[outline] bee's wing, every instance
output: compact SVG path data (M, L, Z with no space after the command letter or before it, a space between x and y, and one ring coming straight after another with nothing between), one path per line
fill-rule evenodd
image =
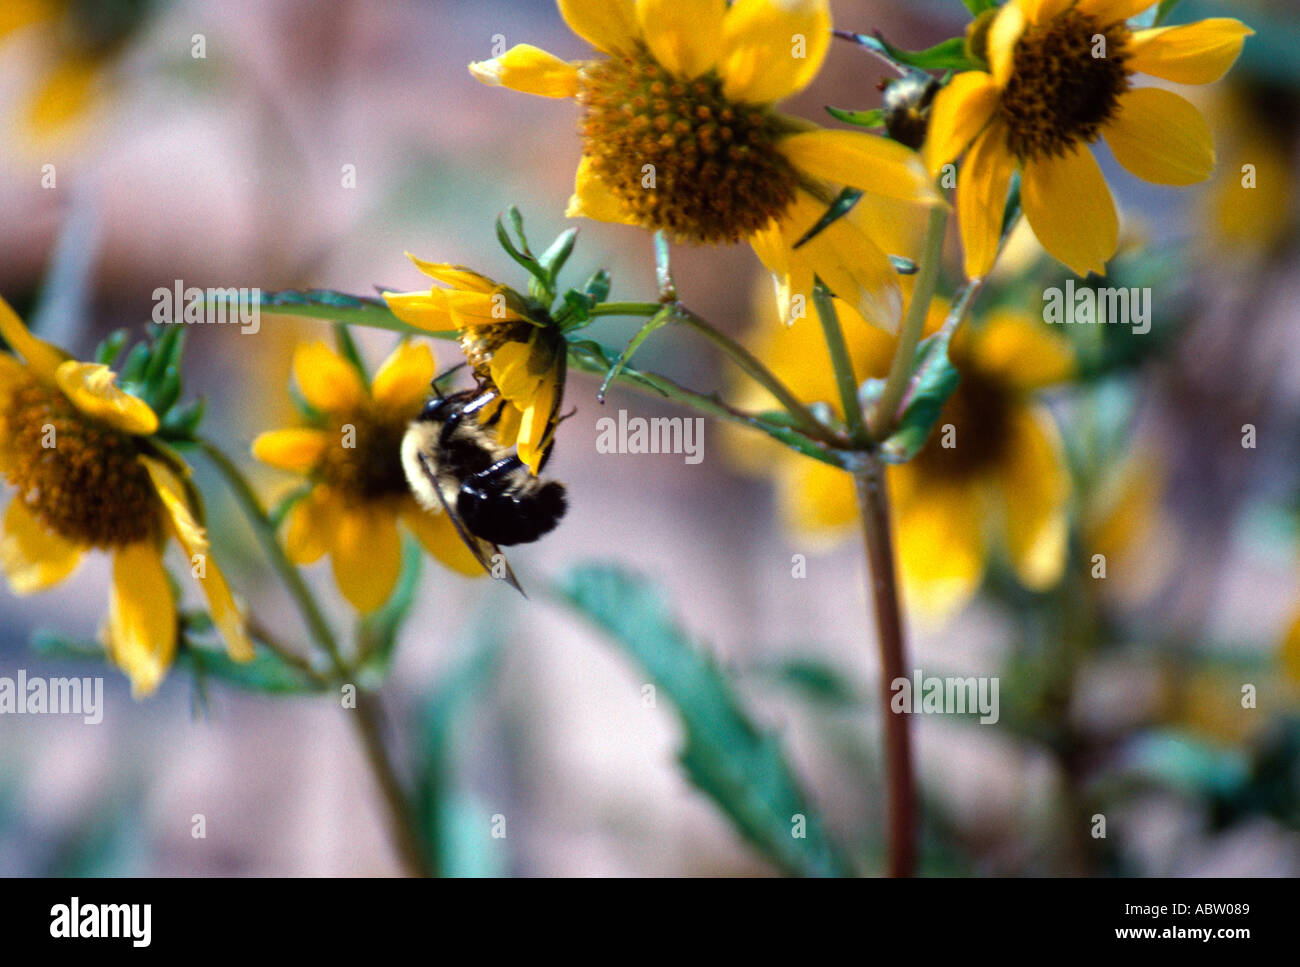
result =
M462 541L471 551L477 561L489 575L493 575L493 567L492 558L499 555L505 566L505 580L523 596L528 597L517 579L507 559L499 547L470 533L455 510L446 500L436 474L432 471L424 455L420 454L419 458L422 471L426 474L444 510Z

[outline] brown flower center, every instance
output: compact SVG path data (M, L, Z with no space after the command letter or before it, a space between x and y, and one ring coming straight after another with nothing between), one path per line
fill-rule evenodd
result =
M601 179L642 227L667 230L677 240L700 243L736 242L753 234L791 206L799 181L796 170L775 147L779 138L790 131L786 122L765 107L735 103L724 97L721 80L713 71L690 81L672 76L642 47L634 54L590 63L580 71L584 153Z
M945 405L932 435L915 459L917 470L935 480L956 482L970 479L998 465L1006 455L1010 439L1011 421L1015 401L1006 387L988 378L962 360L954 358L954 362L961 374L961 383Z
M1078 144L1096 141L1104 124L1116 116L1120 96L1128 89L1130 72L1125 66L1130 56L1128 46L1131 35L1122 22L1105 25L1092 16L1071 10L1025 31L1013 50L1013 72L1001 96L999 115L1008 127L1008 149L1021 161L1065 154Z
M4 475L17 489L17 497L45 526L79 546L111 549L159 537L162 527L162 505L146 469L139 461L140 445L135 437L96 423L78 411L61 392L44 386L31 376L11 387L0 414L0 432L4 432L10 460Z
M372 407L367 406L342 419L334 429L338 436L327 449L318 471L323 482L337 491L347 500L357 503L377 502L406 495L409 491L400 456L402 440L413 413L395 414L378 412Z

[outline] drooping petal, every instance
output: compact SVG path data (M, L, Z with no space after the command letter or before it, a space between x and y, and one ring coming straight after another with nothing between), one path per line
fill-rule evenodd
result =
M175 600L163 565L160 548L149 541L127 545L113 553L112 586L105 637L110 656L126 673L131 680L133 696L138 699L152 694L162 681L175 656L177 628Z
M1188 185L1204 181L1211 175L1215 160L1213 138L1208 125L1198 108L1184 98L1170 91L1157 88L1138 88L1127 92L1120 99L1118 112L1105 129L1106 140L1117 160L1130 172L1150 182L1166 185Z
M907 202L938 203L942 201L916 152L895 141L861 132L819 129L791 135L781 140L777 147L798 170L815 178Z
M999 464L998 471L1005 502L1005 530L1011 562L1022 582L1031 589L1044 590L1054 585L1063 573L1067 555L1068 523L1067 509L1071 488L1062 445L1049 415L1040 407L1017 409L1011 414L1006 458Z
M552 430L551 418L555 405L556 383L554 379L543 379L527 406L522 411L520 424L517 436L517 452L520 459L535 475L545 454L546 446Z
M316 562L330 550L338 525L338 505L329 489L317 487L299 501L289 512L285 541L285 550L291 561L298 565L309 565Z
M1000 89L991 75L982 71L968 71L957 75L935 97L931 110L926 140L923 151L925 168L936 177L941 168L961 155L985 127L997 106Z
M545 373L536 369L532 364L534 353L530 343L518 342L507 342L498 348L493 354L490 364L492 379L504 398L522 408L526 407L539 389Z
M701 0L689 4L676 0L636 0L636 16L642 36L657 61L675 76L692 79L712 68L718 59L718 38L722 35L726 0Z
M303 396L312 407L324 413L346 413L361 405L366 399L367 393L360 374L355 367L337 354L323 340L297 345L293 358L293 373Z
M1005 4L997 13L989 29L987 37L987 53L991 73L999 88L1005 87L1012 74L1014 63L1013 55L1015 47L1028 25L1024 11L1017 3L1011 2Z
M1127 20L1141 13L1155 4L1158 0L1079 0L1077 7L1079 12L1092 15L1105 25Z
M455 328L446 300L447 290L436 288L429 290L403 293L384 291L382 295L389 308L400 320L418 328L430 332L446 332Z
M191 574L197 580L208 603L210 616L222 637L231 660L242 662L253 660L254 650L246 629L244 616L235 601L226 579L212 556L206 533L193 516L183 486L172 470L160 461L146 457L140 457L168 513L173 533L190 559Z
M577 168L575 178L575 190L568 203L565 214L569 218L583 217L594 220L619 224L636 224L635 218L599 176L590 158L583 156Z
M409 252L405 252L407 258L424 274L454 289L466 291L491 292L500 287L499 283L464 266L448 263L435 263L421 259Z
M950 616L967 603L976 591L984 573L986 550L981 524L984 516L979 491L972 485L946 484L931 480L908 483L901 479L916 473L910 464L890 469L889 481L897 496L895 503L896 537L905 603L933 620L941 620Z
M0 334L11 348L23 359L34 374L47 385L55 385L55 374L60 364L70 357L62 350L32 335L15 312L4 299L0 296Z
M425 344L405 341L399 345L378 370L372 384L372 396L376 404L389 413L414 413L418 411L422 402L430 394L430 385L435 373L435 362L431 349Z
M579 87L578 68L544 50L528 44L517 44L499 57L470 63L467 68L478 81L491 86L498 86L525 93L554 98L568 98L576 95Z
M79 563L82 551L78 546L43 526L19 497L10 502L4 518L3 531L0 535L0 565L14 594L25 595L43 591L59 583L69 576Z
M1021 194L1024 212L1039 241L1050 254L1083 277L1089 271L1104 275L1106 262L1116 251L1118 243L1118 219L1111 194L1097 163L1086 146L1080 146L1064 155L1025 162Z
M425 511L413 500L402 509L401 518L427 551L444 566L461 574L474 577L487 575L471 551L460 538L449 516L445 513L434 514Z
M1135 31L1129 44L1130 57L1125 66L1130 70L1151 75L1182 84L1207 84L1219 80L1235 62L1240 54L1246 37L1254 34L1253 30L1239 21L1231 18L1213 18L1190 24Z
M728 9L724 20L719 67L726 97L746 103L769 104L793 95L808 85L820 69L831 41L831 17L828 0L737 0Z
M292 472L307 473L319 465L332 441L331 435L325 430L310 428L290 428L264 432L253 441L251 452L256 459L271 466Z
M115 384L116 376L106 365L67 360L58 366L54 376L59 388L82 413L97 421L129 434L148 435L156 431L159 425L157 416L145 401L119 389Z
M639 38L633 0L557 0L561 15L572 30L599 50L608 53L621 53L630 52Z
M400 574L401 552L396 513L391 509L371 506L343 508L340 514L331 552L334 576L343 596L362 614L370 613L382 606L392 594Z
M1015 168L1015 159L1005 147L1006 130L1001 123L995 123L986 129L977 139L961 165L958 178L957 201L960 231L963 244L966 276L971 279L982 277L992 269L997 255L1010 180Z
M1002 385L1024 392L1058 384L1070 379L1075 371L1075 362L1070 342L1056 335L1043 321L1021 313L1008 310L990 312L971 349L978 371Z

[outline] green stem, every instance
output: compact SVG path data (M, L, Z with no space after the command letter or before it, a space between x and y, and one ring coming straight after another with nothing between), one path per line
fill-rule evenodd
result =
M897 410L905 392L913 370L917 351L941 271L943 245L946 232L948 212L946 206L936 205L931 210L924 241L922 259L912 295L902 327L897 348L881 394L872 410L870 424L874 438L878 440L886 439L896 427L898 416Z
M818 282L814 287L813 299L823 331L852 444L856 448L865 448L869 441L858 392L858 383L847 346L829 290Z
M248 481L232 460L215 443L199 438L198 444L226 481L283 583L297 606L314 640L327 655L339 680L346 683L353 672L344 660L333 632L296 566L290 561L279 540L274 526ZM377 695L359 695L351 720L358 731L369 763L386 801L394 845L408 874L414 876L429 876L430 871L416 832L409 801L382 739Z
M652 316L662 308L663 304L659 302L607 302L596 306L588 311L589 317L614 316Z

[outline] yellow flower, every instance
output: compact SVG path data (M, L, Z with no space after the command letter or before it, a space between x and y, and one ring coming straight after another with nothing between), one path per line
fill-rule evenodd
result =
M4 517L0 548L0 566L15 594L44 591L69 577L86 551L105 550L113 556L113 583L104 637L110 656L129 675L137 698L155 692L175 656L178 629L177 606L162 559L167 539L174 536L186 553L232 659L246 661L254 656L241 615L223 575L210 556L206 532L198 523L184 477L189 471L150 442L159 420L146 402L117 388L114 375L105 365L80 362L31 335L7 303L0 299L0 333L16 355L0 352L0 475L18 490Z
M1180 26L1131 31L1124 21L1153 5L1151 0L1009 0L988 23L984 52L989 69L960 73L935 97L924 154L932 173L965 152L958 180L958 209L968 277L983 277L994 263L1008 187L1013 171L1020 171L1022 209L1044 249L1079 275L1103 272L1118 243L1118 219L1109 188L1088 147L1104 135L1119 164L1142 179L1164 185L1189 185L1209 178L1216 158L1209 128L1197 108L1180 95L1157 87L1132 87L1133 75L1143 73L1181 84L1208 84L1220 78L1234 62L1251 30L1235 19L1217 18Z
M612 0L559 0L558 6L569 27L609 57L571 64L528 44L517 45L496 59L469 65L474 76L485 83L548 97L576 98L583 107L583 153L567 214L665 231L678 241L709 244L748 241L777 280L783 317L789 324L811 303L814 274L874 324L894 330L902 301L888 258L851 213L796 250L795 244L821 217L840 186L907 201L935 202L938 198L915 153L893 141L856 131L828 130L776 113L773 104L803 89L818 72L831 40L829 0Z
M53 139L72 132L92 114L104 84L105 67L119 55L129 36L143 23L145 5L118 4L114 10L100 10L89 16L84 4L68 0L6 0L0 7L0 43L12 35L34 38L39 52L41 74L28 95L23 120L28 131L40 139Z
M505 446L516 446L519 458L536 475L553 441L556 411L562 401L567 359L567 344L545 309L511 289L462 266L424 261L407 254L422 272L449 287L408 293L383 292L390 309L403 321L430 332L458 330L462 348L477 378L499 391L504 402L495 424L497 437ZM487 412L485 418L492 419L496 413Z
M476 576L483 572L447 517L423 512L409 490L400 459L401 441L410 421L417 416L429 391L435 364L429 347L403 342L381 366L369 387L358 369L322 342L300 344L294 353L293 372L302 396L317 416L309 425L264 432L253 442L254 457L276 468L306 475L313 486L288 514L286 552L299 565L313 564L328 553L340 592L361 613L373 612L389 599L399 578L401 565L400 520L435 558L463 575Z
M1063 448L1050 415L1034 398L1034 391L1069 378L1074 361L1064 342L1026 314L1001 309L991 313L978 329L963 328L952 341L950 356L962 378L943 410L931 438L913 461L889 467L888 478L894 511L900 569L907 601L932 617L943 618L959 609L976 592L993 548L1003 550L1022 583L1036 590L1052 586L1061 576L1066 562L1070 484ZM815 544L834 543L854 535L859 523L851 476L841 470L781 448L758 449L747 436L742 466L775 476L786 528ZM825 401L838 410L838 397L829 358L816 327L760 330L753 350L802 400ZM895 351L896 339L870 327L843 302L837 301L855 373L860 380L885 377ZM927 333L937 329L948 307L936 299L927 324ZM767 408L759 390L741 403L755 409Z

